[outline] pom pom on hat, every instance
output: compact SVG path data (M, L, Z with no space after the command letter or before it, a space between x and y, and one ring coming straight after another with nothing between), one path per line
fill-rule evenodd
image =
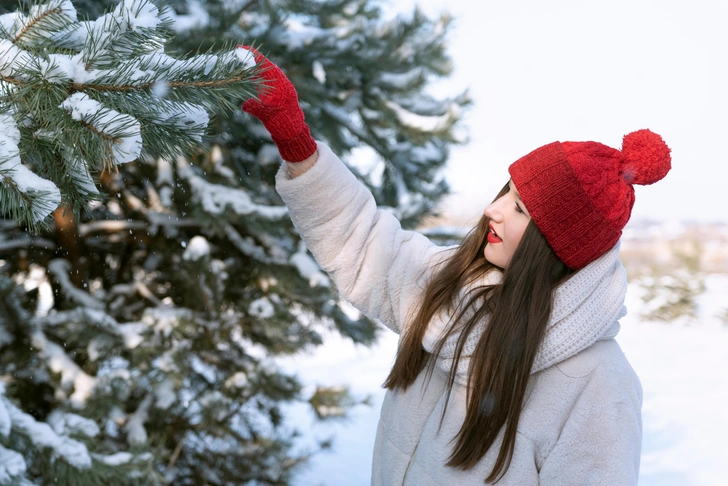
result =
M661 180L667 174L671 167L671 161L670 150L661 137L647 129L643 129L628 134L623 137L622 151L622 166L621 170L623 179L630 184L649 185Z

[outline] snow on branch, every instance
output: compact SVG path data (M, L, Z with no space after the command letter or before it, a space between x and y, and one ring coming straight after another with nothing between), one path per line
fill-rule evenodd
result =
M188 182L193 192L193 200L200 203L207 212L213 214L220 214L224 211L232 210L236 215L255 215L268 220L280 220L288 215L288 209L283 206L267 206L254 203L246 191L208 182L194 173L194 169L183 159L178 159L179 175Z
M148 0L122 0L112 11L103 15L93 22L86 23L83 30L77 34L80 38L75 40L84 46L82 57L84 64L88 65L113 63L114 58L119 54L136 54L155 50L164 44L166 36L164 30L169 28L171 19L166 16L166 10L161 11L155 4ZM149 42L145 45L137 43L135 38L146 37ZM80 37L85 34L87 38Z
M288 261L283 255L277 254L268 255L263 247L257 245L251 236L244 237L230 224L224 224L224 230L226 235L229 240L242 254L266 264L286 265Z
M157 5L153 0L122 0L110 11L93 21L79 21L71 0L49 0L30 7L28 13L16 12L0 16L0 187L0 206L2 212L35 230L43 226L46 218L63 201L73 208L83 207L100 197L94 182L94 175L143 156L172 158L189 154L202 144L213 112L237 109L241 102L256 94L260 80L255 77L258 67L249 51L226 45L216 52L197 53L186 59L176 59L164 53L165 46L174 34L170 7Z
M93 179L89 173L87 164L79 158L67 159L71 166L71 170L70 175L74 182L74 185L83 193L89 195L98 195L100 194Z
M62 347L49 340L42 331L36 330L32 338L33 346L38 349L41 356L46 360L49 367L52 371L61 375L61 388L65 391L73 388L73 392L70 396L70 401L71 405L77 408L83 407L86 401L90 396L96 383L96 378L85 373L65 352Z
M87 469L93 464L87 448L84 444L78 441L57 433L49 424L37 421L30 415L23 412L6 398L4 392L4 385L0 384L0 406L5 412L4 418L8 421L9 427L4 427L5 437L11 433L16 433L27 437L38 450L51 449L53 458L59 458L77 469ZM3 473L12 478L24 474L26 466L23 457L18 458L11 450L0 448L0 483L9 484L3 481Z
M17 480L17 477L24 474L26 470L26 464L22 455L15 451L6 448L0 445L0 484L12 484L11 481Z
M449 104L445 113L438 116L427 116L418 114L411 111L407 110L393 101L389 100L384 103L391 110L392 110L402 124L413 129L423 132L436 133L444 131L451 127L460 118L460 110L458 105L454 103Z
M130 446L142 446L146 444L148 436L144 424L148 420L149 410L152 404L154 396L152 393L148 393L136 409L134 413L131 414L126 423L125 428L127 435L127 441Z
M68 275L71 268L70 264L67 260L61 259L55 259L48 263L48 270L54 277L59 284L64 295L70 300L79 305L92 309L104 309L104 304L87 293L79 289L73 285Z
M56 409L47 416L47 422L57 434L62 435L79 434L90 438L95 437L101 432L96 422L92 420L73 413L66 412Z
M101 310L84 307L78 307L72 310L56 312L44 316L32 318L32 324L39 326L53 326L70 322L78 322L85 323L96 326L112 335L120 337L127 349L135 349L144 339L143 334L147 327L142 322L133 322L119 323L112 317L105 312Z
M40 222L46 217L60 204L61 196L59 189L54 183L37 175L21 164L19 152L20 133L12 116L0 113L0 202L2 206L12 205L19 211L24 209L29 212L32 222Z
M15 43L27 44L42 41L69 21L76 21L77 13L70 0L52 0L42 4L31 5L28 16L18 12L0 16L0 24L1 32Z
M399 73L385 72L378 75L379 83L389 88L400 90L404 90L411 89L413 85L424 82L426 78L426 73L423 67L416 67L407 72Z
M313 287L322 286L327 287L331 286L330 280L321 270L319 266L313 258L308 254L306 244L302 241L300 241L298 247L298 251L291 256L290 261L296 268L301 276L308 281L310 286Z
M66 110L73 119L96 133L102 138L110 143L111 150L116 164L130 162L136 159L141 153L142 145L141 128L139 122L132 116L122 114L114 110L106 108L100 103L90 98L84 93L74 93L59 106Z

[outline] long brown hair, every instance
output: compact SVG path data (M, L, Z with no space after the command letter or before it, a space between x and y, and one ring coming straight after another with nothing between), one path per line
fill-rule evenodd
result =
M457 368L467 337L483 319L489 318L489 323L485 328L470 359L465 419L458 433L453 439L454 447L446 465L465 470L472 468L483 458L498 436L500 429L505 425L503 440L494 468L484 482L497 483L505 474L510 465L514 451L519 419L532 366L551 314L554 289L574 272L558 258L533 222L529 222L521 241L503 274L501 283L472 289L466 297L467 302L457 302L460 290L487 272L493 271L497 268L485 259L484 252L490 219L484 215L454 252L433 274L423 294L421 304L402 336L395 361L383 387L392 390L406 390L423 370L432 373L436 357L449 335L458 335L455 357L450 370L447 388L451 394ZM449 328L432 354L423 349L422 343L428 324L440 311L453 314ZM495 199L509 192L507 183ZM462 319L470 309L471 318Z

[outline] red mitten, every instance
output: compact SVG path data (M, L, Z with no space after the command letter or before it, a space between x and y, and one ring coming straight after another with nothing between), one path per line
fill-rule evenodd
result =
M254 56L256 63L262 62L262 71L260 75L265 85L261 90L257 99L252 98L244 102L242 106L243 111L248 112L260 120L271 135L273 141L278 147L281 157L288 162L300 162L311 156L317 149L317 144L311 136L309 127L304 120L304 114L299 105L297 94L295 88L291 82L277 66L252 47L239 45L238 48L249 50Z

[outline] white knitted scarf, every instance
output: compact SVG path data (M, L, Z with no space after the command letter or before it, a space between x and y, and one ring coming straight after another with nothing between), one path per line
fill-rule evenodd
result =
M612 249L576 273L556 289L551 316L530 373L535 373L569 358L600 340L612 338L619 332L618 320L626 314L624 303L627 287L626 271L618 258L620 245L618 242ZM423 340L423 346L429 352L433 352L447 330L453 325L452 319L460 311L456 309L447 313L441 313L430 321ZM488 322L486 319L475 327L467 338L457 367L455 381L463 386L467 386L467 374L471 356ZM455 356L458 334L454 333L447 338L437 359L437 366L449 373ZM500 282L502 273L493 270L471 286L462 290L459 301L463 302L469 290L476 286L493 285ZM463 323L473 314L474 310L468 309L462 319Z

